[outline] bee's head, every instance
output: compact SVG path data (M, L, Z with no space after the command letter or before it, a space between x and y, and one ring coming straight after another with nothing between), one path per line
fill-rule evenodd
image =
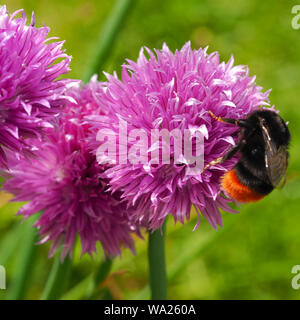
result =
M249 122L257 127L261 127L262 125L267 128L268 132L271 137L277 144L279 146L281 145L288 146L291 136L288 128L285 122L278 114L278 113L272 110L264 109L260 109L253 112L247 119Z

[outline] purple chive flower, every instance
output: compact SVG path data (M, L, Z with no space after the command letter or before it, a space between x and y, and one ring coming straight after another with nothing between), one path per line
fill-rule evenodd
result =
M82 89L74 87L68 92L75 102L68 103L60 119L57 130L49 128L44 141L37 139L30 139L30 143L34 157L29 159L23 156L17 161L13 158L8 157L9 170L6 174L8 179L4 186L4 190L15 195L13 201L30 201L20 209L19 213L26 218L38 212L42 212L41 216L35 224L43 238L40 242L52 241L50 252L50 257L61 243L63 246L62 259L69 253L71 257L76 236L80 235L81 240L82 254L86 252L90 254L96 251L96 242L100 241L104 251L111 258L121 253L121 246L129 247L134 254L134 243L131 235L132 231L139 235L138 227L128 219L126 203L120 201L120 194L116 193L112 195L108 192L107 180L105 176L105 166L99 166L94 155L88 151L85 139L89 131L89 125L82 123L83 117L96 112L102 114L98 111L97 96L98 84L94 80Z
M122 67L121 80L115 75L107 75L108 81L103 84L103 92L98 99L101 105L111 111L108 118L92 117L93 133L90 144L96 153L100 143L95 138L99 130L106 127L118 134L120 119L127 124L127 130L142 129L146 130L149 138L151 129L166 129L170 132L177 127L181 130L198 128L204 136L204 165L224 154L237 139L237 127L216 121L208 112L212 111L217 116L232 118L244 118L251 112L263 105L268 105L268 92L263 93L261 88L255 84L255 77L250 77L246 66L235 66L233 57L226 63L220 61L218 52L208 54L206 49L192 50L189 42L173 54L164 43L162 50L151 51L147 48L141 50L137 63L129 60ZM105 172L110 179L111 191L123 191L123 196L135 209L131 214L136 221L144 220L148 222L149 228L153 230L159 228L168 214L173 216L174 220L182 223L190 218L191 207L194 206L199 218L195 228L199 226L201 213L215 229L223 224L219 209L235 213L228 205L232 200L225 197L220 189L220 177L237 162L237 157L228 161L211 167L202 173L187 176L187 164L146 164L118 163ZM116 150L120 150L120 142ZM144 52L148 53L148 59Z
M0 6L0 13L0 132L0 164L5 165L6 153L8 149L18 152L22 151L27 144L24 138L35 136L39 136L42 128L49 127L55 121L54 116L57 115L62 104L62 100L67 98L63 94L69 81L67 80L54 80L59 76L68 72L71 57L66 55L62 49L63 41L59 42L48 42L57 38L47 38L49 31L48 27L34 28L34 15L29 25L26 25L26 18L24 10L19 10L10 15L7 11L5 6ZM21 13L21 17L16 19L16 16Z

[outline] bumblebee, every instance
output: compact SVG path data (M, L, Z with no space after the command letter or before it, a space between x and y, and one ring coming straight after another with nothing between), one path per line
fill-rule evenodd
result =
M260 109L253 112L245 119L234 119L217 117L211 112L209 112L213 118L219 121L235 125L239 127L240 138L237 143L228 150L225 155L212 161L205 167L203 171L212 165L224 162L230 159L239 151L240 157L238 163L229 171L224 174L221 179L221 186L227 195L241 203L255 202L261 199L270 193L274 188L278 188L284 185L286 178L286 171L288 163L288 149L291 137L290 133L286 124L282 118L275 112L271 110Z

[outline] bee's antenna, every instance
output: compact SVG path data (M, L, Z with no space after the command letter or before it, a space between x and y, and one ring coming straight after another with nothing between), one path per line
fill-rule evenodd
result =
M209 110L210 111L208 111L212 118L213 118L218 121L223 122L221 117L216 116L213 112Z
M216 116L213 112L209 110L209 114L216 120L220 122L233 124L238 126L241 127L249 127L249 126L245 120L241 119L237 119L225 118Z

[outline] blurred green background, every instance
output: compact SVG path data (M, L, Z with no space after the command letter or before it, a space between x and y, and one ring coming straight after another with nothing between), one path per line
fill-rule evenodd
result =
M190 39L194 48L209 45L209 52L218 50L223 60L227 61L232 53L236 64L248 64L252 75L257 74L257 83L266 89L272 88L270 99L285 120L290 122L289 126L292 136L287 184L283 190L275 191L257 204L241 206L239 215L224 214L224 227L215 232L204 220L198 230L193 232L195 217L184 226L175 226L169 218L167 229L167 264L169 276L169 299L300 299L300 292L291 287L292 267L300 263L300 147L300 94L300 31L292 28L291 21L294 16L290 11L297 1L222 0L138 0L130 12L104 68L107 72L120 71L120 66L126 58L136 60L141 45L159 49L165 41L172 50L180 47ZM5 3L10 13L23 7L29 17L34 9L37 26L44 24L51 27L51 35L66 40L65 46L67 53L73 56L69 77L82 78L88 68L99 32L113 7L114 0L51 0L9 0ZM138 298L146 299L150 297L147 287L148 275L146 241L136 240L137 254L135 258L126 249L122 257L115 259L112 273L103 284L97 298L133 299ZM27 221L20 225L21 218L14 216L20 204L7 203L9 196L0 193L0 265L5 265L7 272L7 290L0 290L0 299L6 299L21 269L20 262L29 228ZM72 272L62 298L82 299L92 271L97 269L102 259L102 253L92 259L86 255L80 259L79 245L75 251ZM49 245L39 245L37 250L25 298L39 300L54 260L47 258Z

